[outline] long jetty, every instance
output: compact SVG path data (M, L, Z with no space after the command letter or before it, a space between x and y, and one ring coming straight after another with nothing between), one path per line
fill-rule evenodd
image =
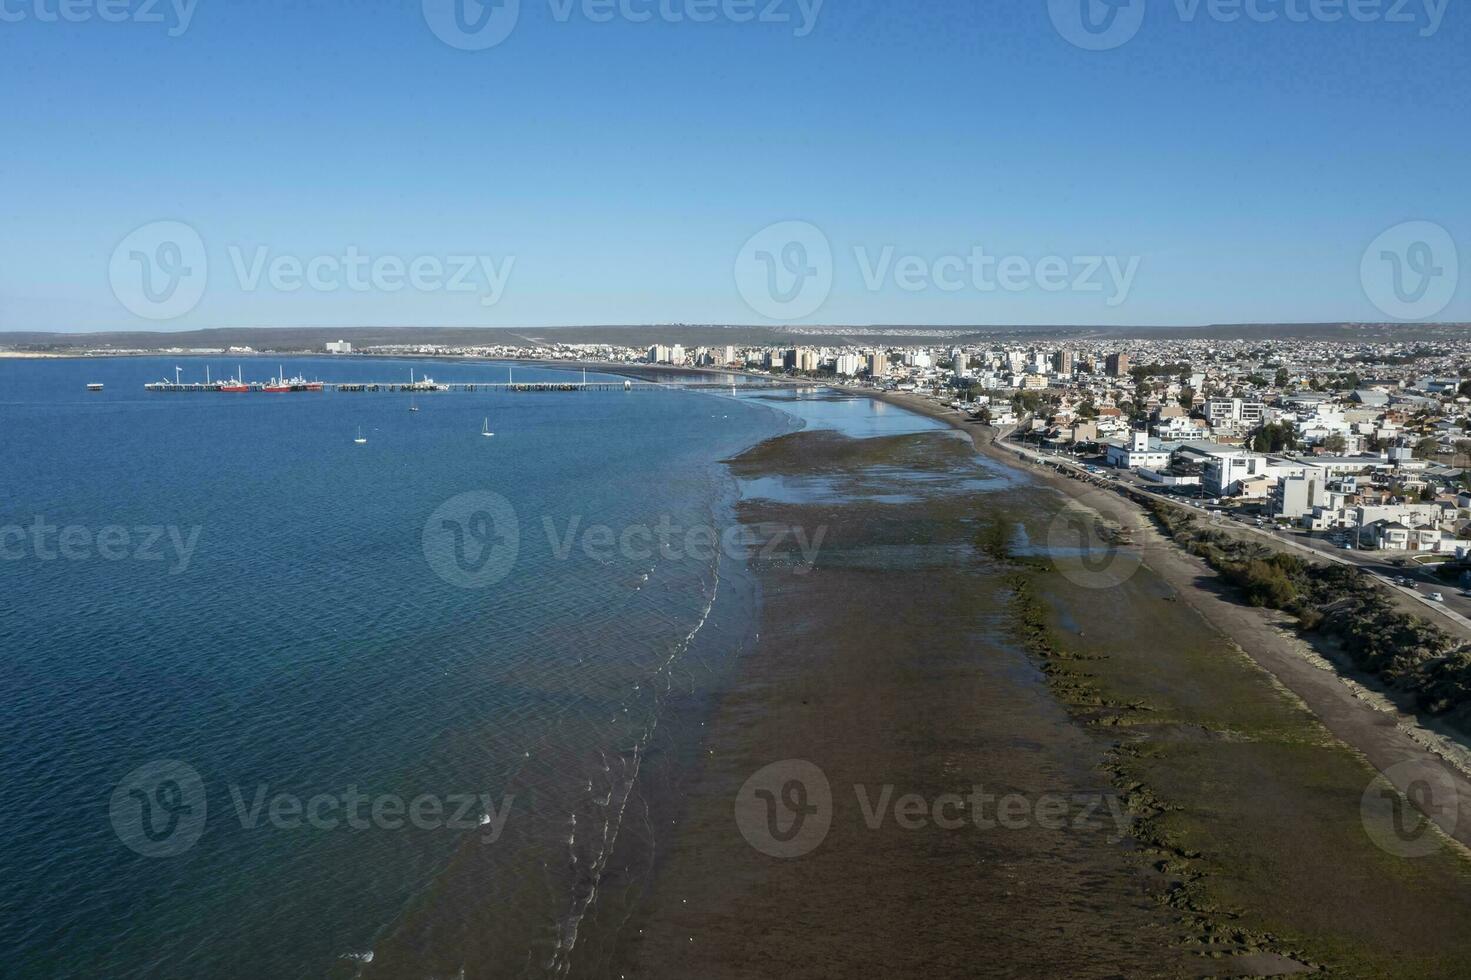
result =
M281 391L386 392L421 394L452 392L483 392L498 393L725 389L734 387L741 390L792 386L796 383L782 380L744 379L737 383L709 381L655 382L628 379L615 381L554 382L314 382L275 389ZM268 386L261 382L182 382L161 381L145 384L145 389L152 392L198 393L203 392L227 393L264 392Z

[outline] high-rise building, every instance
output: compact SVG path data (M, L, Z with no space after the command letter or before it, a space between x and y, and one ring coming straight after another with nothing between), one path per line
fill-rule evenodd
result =
M1118 377L1126 376L1130 370L1130 363L1129 356L1125 353L1116 353L1107 355L1105 363L1106 372L1109 376Z
M883 352L875 352L868 355L868 367L870 375L874 377L879 377L887 374L888 370L888 364L887 355Z
M1071 351L1060 350L1053 354L1052 359L1054 372L1059 375L1066 376L1072 376L1074 369L1074 355Z

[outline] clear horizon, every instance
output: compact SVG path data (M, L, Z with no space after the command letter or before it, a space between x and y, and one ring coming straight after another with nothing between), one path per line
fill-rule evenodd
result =
M522 329L673 324L1149 327L1249 323L1470 321L1471 200L1461 177L1471 156L1458 86L1471 52L1471 23L1463 7L1435 2L1346 8L1289 0L1229 5L1135 0L1082 34L1068 16L1109 10L1097 0L996 9L946 2L915 11L864 0L751 5L703 0L470 4L458 23L441 1L366 4L350 12L303 5L128 4L118 24L84 1L66 21L44 0L9 0L0 23L0 81L17 94L4 107L5 236L0 242L0 330L77 332L394 324ZM459 27L480 12L488 19L478 34Z

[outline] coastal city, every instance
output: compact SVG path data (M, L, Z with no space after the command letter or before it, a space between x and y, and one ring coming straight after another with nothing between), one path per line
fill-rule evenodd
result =
M401 3L0 0L8 232L0 242L0 574L0 772L8 819L0 861L0 975L51 980L625 980L1321 977L1468 980L1471 970L1471 212L1464 88L1471 6L1438 0L1049 0L1027 3L776 0L423 0Z
M1010 442L1164 494L1190 498L1244 519L1302 529L1346 550L1413 553L1431 561L1465 557L1471 542L1471 341L1365 342L1288 340L1107 340L925 347L720 346L567 344L465 348L402 344L361 350L370 355L494 358L638 365L739 372L860 390L910 393L995 428ZM327 353L354 353L347 340L326 344Z

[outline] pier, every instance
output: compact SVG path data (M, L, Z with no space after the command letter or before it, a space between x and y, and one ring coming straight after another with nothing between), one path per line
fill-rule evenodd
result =
M243 382L237 380L205 382L159 381L145 384L144 389L150 392L180 393L335 392L353 393L376 392L427 394L458 392L514 393L553 392L687 390L718 390L729 389L748 390L812 386L811 382L798 383L784 380L744 379L738 383L697 380L674 382L657 382L632 380L563 382L457 382L447 383L427 380L412 382L304 382L293 379L287 383Z

